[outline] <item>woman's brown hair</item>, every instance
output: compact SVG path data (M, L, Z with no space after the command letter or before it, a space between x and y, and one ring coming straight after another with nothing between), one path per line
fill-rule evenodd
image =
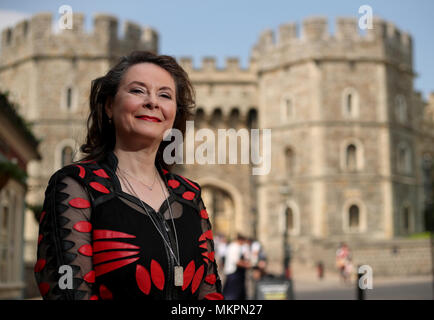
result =
M130 54L121 58L118 63L107 72L107 74L92 81L91 85L90 100L90 113L87 122L87 132L86 141L80 148L81 152L87 154L82 160L86 161L90 160L99 161L105 158L109 152L113 150L116 142L114 125L109 123L109 119L105 111L105 106L108 99L114 99L123 76L130 67L139 63L152 63L164 69L170 73L175 83L177 108L173 128L181 131L184 137L186 129L186 121L192 117L192 110L195 105L195 96L194 89L189 79L188 75L176 61L173 57L165 55L159 55L146 51L135 51ZM155 161L168 171L171 166L165 163L163 159L163 149L172 142L163 140L160 144Z

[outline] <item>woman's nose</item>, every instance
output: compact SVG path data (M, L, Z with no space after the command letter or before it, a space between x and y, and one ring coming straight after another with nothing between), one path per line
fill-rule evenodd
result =
M148 94L145 99L144 104L145 107L153 109L153 108L158 107L158 104L157 99L155 94Z

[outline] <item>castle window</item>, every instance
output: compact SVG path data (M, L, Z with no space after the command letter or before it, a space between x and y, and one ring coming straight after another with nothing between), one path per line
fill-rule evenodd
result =
M295 114L294 105L294 100L292 96L288 94L285 94L282 99L281 102L281 109L282 119L283 121L287 121L293 119Z
M411 155L411 151L407 144L406 143L402 143L398 145L397 154L397 169L399 173L410 174L412 170Z
M287 175L291 176L294 175L295 169L295 156L293 151L291 148L287 148L285 151L285 167Z
M293 210L291 208L287 207L285 211L286 225L288 231L290 232L294 232L295 227L294 218Z
M349 230L353 231L355 230L359 230L360 222L360 211L358 206L356 205L351 205L349 209L348 216L349 214L348 221Z
M246 120L247 124L246 122L248 128L257 128L257 120L258 116L256 108L250 108L247 114Z
M411 210L409 205L407 204L402 207L402 213L401 217L402 221L402 233L405 234L409 234L411 231Z
M61 106L63 110L71 111L75 109L77 105L77 101L78 93L76 88L72 85L67 85L62 91L61 102Z
M346 98L347 99L346 104L347 112L348 114L352 114L353 106L352 95L353 94L349 93Z
M404 96L402 95L398 95L395 99L395 113L397 121L401 123L406 123L408 120L408 113L406 100Z
M72 106L72 88L70 87L67 88L66 97L66 106L68 110L70 110Z
M229 118L229 126L232 128L237 128L239 123L240 117L240 113L238 108L233 108L230 113Z
M73 161L73 149L69 146L67 146L63 148L61 152L62 152L61 157L61 166L63 167L72 163Z
M202 124L205 119L205 113L203 108L200 107L196 109L194 120L195 120L195 126L198 127Z
M353 144L351 144L347 146L346 153L346 167L349 171L353 171L352 172L357 170L357 150L355 145Z
M357 118L359 114L359 100L357 92L352 88L348 88L344 90L342 98L342 111L345 118Z
M212 126L217 127L222 124L223 120L223 113L221 109L219 107L215 109L212 114L211 120L210 122Z

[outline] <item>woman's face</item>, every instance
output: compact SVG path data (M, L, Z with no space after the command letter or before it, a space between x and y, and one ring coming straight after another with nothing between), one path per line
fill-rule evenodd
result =
M173 127L176 113L176 100L175 83L170 73L164 69L152 63L141 63L131 66L125 73L121 81L117 92L113 100L105 106L108 117L112 119L116 129L116 135L117 143L123 144L124 146L133 144L134 146L147 145L154 143L159 144L163 139L165 131Z

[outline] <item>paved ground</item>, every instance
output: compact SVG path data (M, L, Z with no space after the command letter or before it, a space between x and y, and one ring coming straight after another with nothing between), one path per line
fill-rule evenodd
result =
M293 278L295 298L298 300L353 300L357 298L357 280L353 279L347 284L343 283L335 273L327 273L321 281L314 270L304 267L293 266ZM375 273L373 276L373 289L365 289L365 300L429 300L433 299L433 284L431 276L414 276L402 278L393 278L375 277Z

